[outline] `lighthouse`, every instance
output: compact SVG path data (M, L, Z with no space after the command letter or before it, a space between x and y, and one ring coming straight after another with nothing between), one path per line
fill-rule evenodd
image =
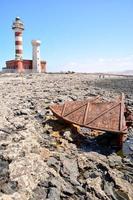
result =
M21 21L19 17L16 17L14 23L13 21L12 29L14 30L15 34L15 59L18 60L22 60L23 56L23 49L22 40L23 42L22 38L22 34L24 30L24 25L22 21Z
M41 42L38 40L34 40L32 41L33 49L32 60L30 59L23 59L23 37L24 25L20 18L18 17L16 17L12 25L12 30L14 31L15 35L15 59L11 60L7 60L6 63L6 67L2 68L3 73L4 72L13 73L20 73L25 72L23 73L42 72L46 73L46 61L42 60L40 60L40 46Z
M24 25L22 21L21 21L19 17L16 17L14 23L13 21L12 29L14 30L15 34L15 59L17 63L18 68L18 72L22 72L24 71L22 57L23 59L23 51L22 38L22 34L24 29Z
M33 72L37 72L41 73L42 69L41 68L40 53L40 44L41 44L40 40L32 40L32 66Z

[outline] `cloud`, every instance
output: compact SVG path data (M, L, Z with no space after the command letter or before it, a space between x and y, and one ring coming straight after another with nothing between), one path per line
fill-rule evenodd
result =
M133 70L133 55L129 55L127 56L116 58L103 58L89 59L85 61L85 59L83 62L79 61L81 62L72 61L65 64L63 66L64 71L68 71L83 72L107 72L116 71L129 70Z
M71 62L70 62L62 66L63 70L66 71L76 71L77 67L79 70L79 63L73 61Z
M98 61L100 62L104 62L106 60L103 58L99 58Z

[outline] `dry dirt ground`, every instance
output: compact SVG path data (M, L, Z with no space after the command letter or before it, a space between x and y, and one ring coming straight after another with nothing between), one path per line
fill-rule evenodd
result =
M67 125L62 123L54 117L49 109L49 105L53 103L60 103L69 100L85 99L91 96L101 95L105 99L109 100L117 96L120 92L124 92L126 96L126 103L132 111L133 107L133 78L107 78L101 79L85 74L31 74L22 76L15 74L1 74L0 77L0 200L90 200L133 200L133 164L129 158L118 156L110 138L106 135L100 139L75 136L72 132L71 128Z

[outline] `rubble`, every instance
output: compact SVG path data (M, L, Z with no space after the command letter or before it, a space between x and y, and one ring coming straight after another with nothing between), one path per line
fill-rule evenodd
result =
M0 200L52 200L79 200L96 200L100 199L107 200L122 199L133 200L133 163L130 157L119 156L117 150L111 134L107 135L96 132L91 132L90 136L81 133L75 136L72 132L79 127L71 127L58 120L54 117L49 109L50 104L68 101L84 100L91 96L96 96L100 94L103 100L111 100L121 92L125 92L126 103L131 111L133 108L131 103L133 98L132 89L133 91L133 78L126 78L98 79L86 74L37 74L24 75L23 79L17 75L13 74L2 74L0 77L0 140ZM132 125L130 131L128 137L132 136ZM81 132L92 131L90 130L80 129Z

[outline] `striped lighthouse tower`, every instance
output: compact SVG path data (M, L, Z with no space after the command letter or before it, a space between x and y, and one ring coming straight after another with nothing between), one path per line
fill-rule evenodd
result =
M19 17L16 17L14 23L13 21L12 29L14 30L15 34L15 60L19 61L18 62L18 70L21 71L22 71L23 65L22 60L23 56L23 52L22 37L22 33L24 29L24 25L22 21L21 21Z

